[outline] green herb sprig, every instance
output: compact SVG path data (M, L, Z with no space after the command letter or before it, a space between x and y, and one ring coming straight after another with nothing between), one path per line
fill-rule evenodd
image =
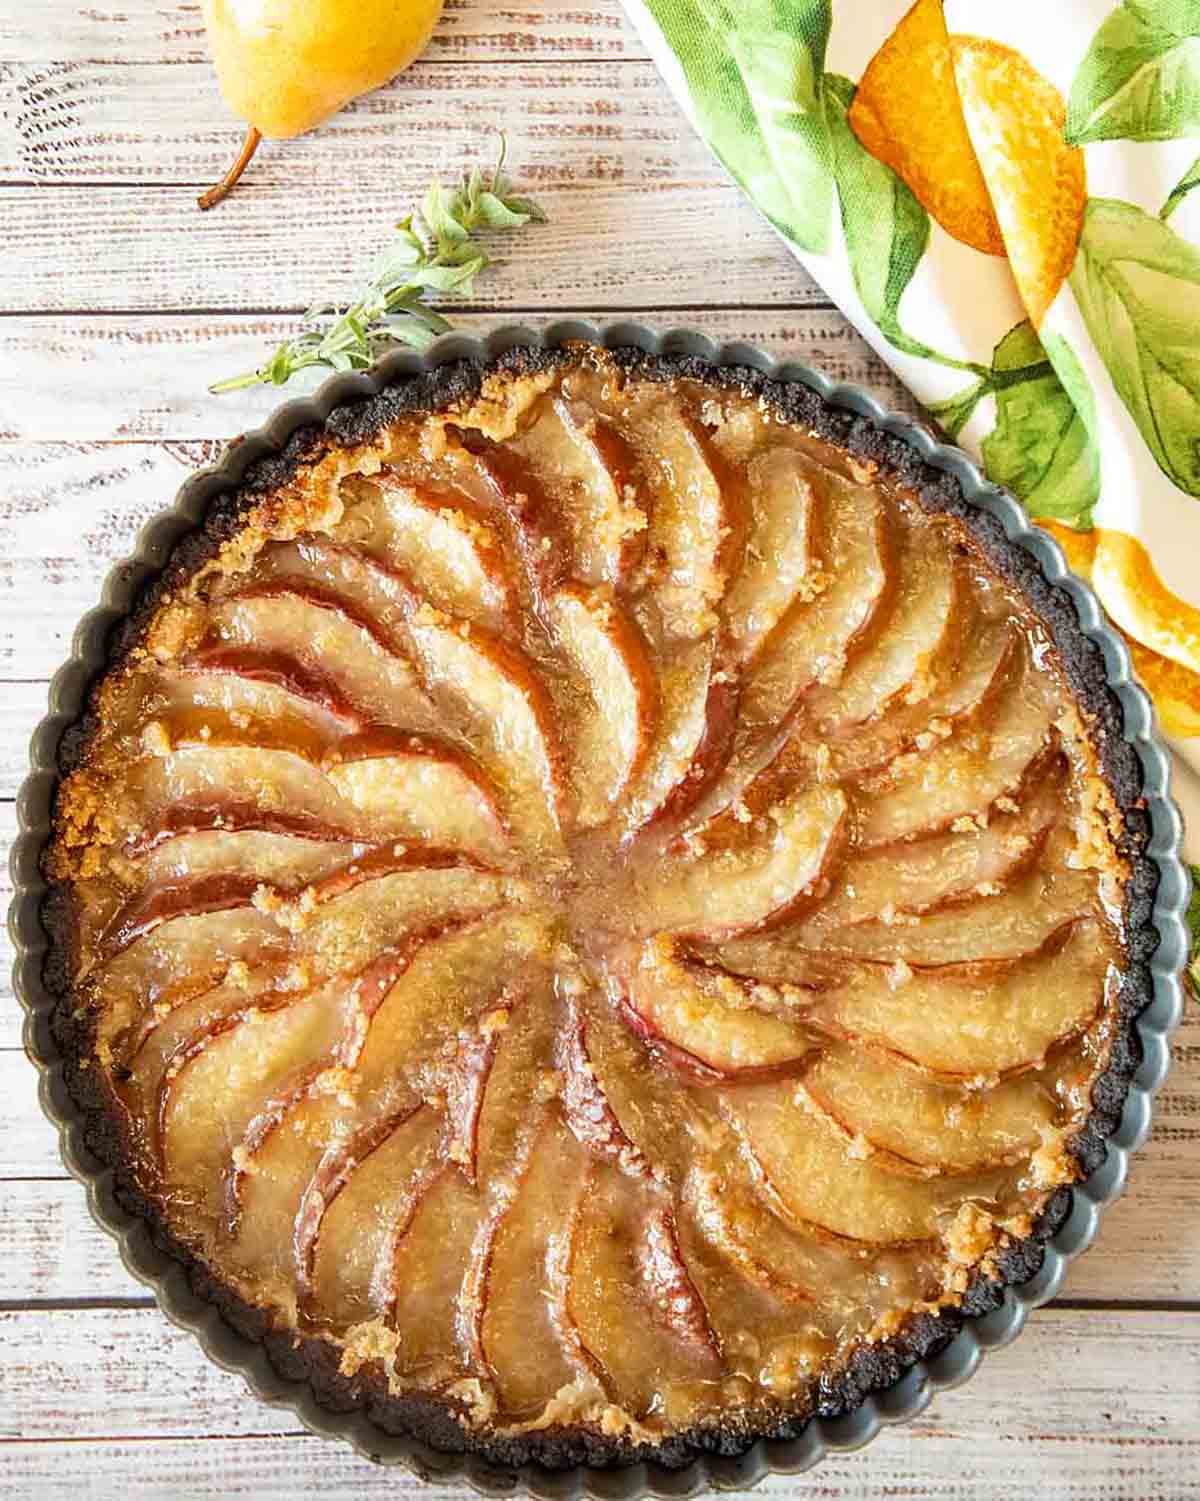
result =
M348 308L320 303L305 312L302 333L280 345L272 357L258 370L215 383L209 391L219 394L265 384L284 385L304 369L318 366L341 372L365 369L397 342L422 350L452 325L425 301L427 294L470 297L476 276L489 264L489 257L474 235L476 231L507 231L546 219L533 199L515 194L504 171L505 143L503 135L497 166L486 177L477 166L452 190L435 183L426 192L419 207L397 224L395 237L377 258L365 288Z

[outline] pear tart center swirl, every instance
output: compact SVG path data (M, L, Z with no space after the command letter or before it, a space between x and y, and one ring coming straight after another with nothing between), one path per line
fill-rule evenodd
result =
M954 527L750 398L685 380L652 383L584 362L488 391L472 412L401 420L376 444L305 470L157 612L142 645L104 687L96 741L60 797L57 872L73 884L83 938L77 991L96 1016L96 1051L135 1142L139 1174L176 1234L275 1319L340 1344L342 1369L445 1395L468 1420L504 1430L574 1421L654 1434L797 1400L855 1341L895 1331L913 1309L947 1305L1074 1169L1063 1144L1087 1113L1119 960L1103 799L1075 709L1037 622Z

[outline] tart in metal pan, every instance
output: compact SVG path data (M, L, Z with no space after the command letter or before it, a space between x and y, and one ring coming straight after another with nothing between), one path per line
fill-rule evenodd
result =
M801 1465L960 1376L1053 1287L1144 1129L1179 999L1185 888L1161 751L1119 645L1049 542L953 450L809 373L687 335L563 325L439 345L326 388L195 483L112 613L85 630L71 698L34 744L65 780L42 775L24 798L36 826L16 854L18 876L43 854L51 887L38 934L35 887L16 918L33 937L18 969L74 1153L175 1314L202 1325L260 1389L371 1452L559 1490L586 1486L589 1468L624 1465L627 1488L743 1482L772 1464Z

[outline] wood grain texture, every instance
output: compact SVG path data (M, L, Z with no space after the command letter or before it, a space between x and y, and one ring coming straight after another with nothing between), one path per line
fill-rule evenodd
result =
M322 183L336 183L339 164L355 161L353 193L328 197L328 205L342 215L376 196L395 209L397 192L495 156L497 128L506 129L512 167L531 191L571 186L714 183L724 179L699 137L681 125L677 108L650 61L577 61L568 69L533 62L456 64L423 59L388 85L349 104L315 130L294 141L265 141L242 187L219 214L201 215L192 203L196 223L239 225L267 185L283 190L310 209ZM206 185L222 174L242 126L230 116L208 61L155 63L66 61L6 64L0 78L0 179L12 185L117 183ZM527 103L520 118L510 118L507 104L516 89Z
M992 1380L991 1368L961 1392L941 1396L919 1422L884 1433L862 1453L834 1455L806 1477L772 1477L746 1496L772 1498L819 1497L853 1501L908 1497L921 1501L1095 1501L1099 1498L1135 1498L1139 1501L1179 1501L1200 1495L1196 1441L1189 1437L1128 1438L1114 1430L1098 1437L1048 1431L1027 1411L1015 1432L997 1434L975 1428L971 1399L978 1385ZM167 1435L148 1441L7 1444L0 1460L16 1494L54 1501L66 1494L84 1501L110 1501L116 1494L131 1501L234 1501L295 1501L299 1498L391 1498L396 1501L463 1501L473 1494L461 1486L418 1481L406 1473L372 1466L343 1445L333 1446L309 1435L188 1440ZM962 1418L944 1427L945 1417L962 1409Z
M207 54L199 4L192 0L120 0L119 4L87 5L58 0L6 5L0 12L0 62L32 62L50 56L72 63L116 60L141 63L205 61ZM505 0L448 0L430 43L426 58L500 62L533 58L565 62L594 57L640 58L646 55L617 0L592 0L568 6L509 3Z
M1029 1495L1014 1485L1013 1462L1031 1479L1039 1462L1055 1496L1059 1481L1145 1476L1151 1455L1161 1495L1193 1494L1182 1487L1195 1484L1200 1442L1194 1423L1194 1396L1200 1382L1200 1315L1047 1310L1036 1312L1017 1347L988 1355L979 1374L963 1390L940 1395L916 1425L884 1438L860 1456L840 1456L812 1478L820 1493L838 1495L835 1476L853 1483L892 1481L910 1464L918 1496L920 1468L931 1467L945 1480L972 1481L971 1496ZM246 1399L244 1383L208 1362L194 1339L168 1325L154 1309L84 1310L46 1314L0 1313L0 1434L9 1439L85 1441L110 1435L173 1441L214 1433L242 1439L296 1429L289 1414ZM342 1481L396 1489L399 1475L372 1471L340 1448L315 1454L298 1439L293 1464L306 1458L324 1477L340 1468ZM776 1478L764 1494L796 1495L808 1486ZM142 1450L128 1481L135 1485L151 1454ZM277 1475L254 1495L283 1495ZM234 1488L225 1476L225 1496L248 1492L248 1475ZM1047 1384L1040 1374L1053 1367L1065 1380ZM224 1445L226 1462L242 1448L239 1442ZM1114 1489L1107 1493L1146 1496L1150 1491ZM1114 1363L1123 1373L1121 1384L1112 1382ZM1141 1358L1152 1347L1159 1355L1153 1362ZM1 1445L0 1463L8 1462L8 1445Z

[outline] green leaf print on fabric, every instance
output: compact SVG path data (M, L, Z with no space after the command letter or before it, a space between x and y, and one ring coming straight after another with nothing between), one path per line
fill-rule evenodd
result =
M824 81L826 111L845 242L854 283L866 312L890 341L904 347L912 345L900 328L898 312L900 302L929 240L929 216L902 180L888 167L867 153L848 124L847 114L856 90L851 80L829 73ZM910 352L924 352L923 346Z
M1099 453L1093 438L1096 426L1093 394L1076 356L1062 336L1047 334L1044 347L1030 323L1025 321L1015 327L997 344L993 358L993 387L996 393L996 426L982 444L982 455L988 476L1020 498L1034 518L1050 518L1079 529L1090 529L1100 484Z
M1200 496L1200 253L1166 224L1127 202L1093 198L1088 204L1070 283L1090 335L1118 392L1162 471L1183 491Z
M718 158L777 229L806 252L827 249L832 208L831 159L820 86L831 21L830 0L644 0L682 69L697 125Z
M1157 141L1200 133L1200 0L1126 0L1109 14L1096 33L1078 69L1071 89L1064 135L1071 145L1105 140Z
M1198 157L1180 179L1172 190L1159 213L1159 218L1166 221L1187 195L1200 184L1200 157Z

